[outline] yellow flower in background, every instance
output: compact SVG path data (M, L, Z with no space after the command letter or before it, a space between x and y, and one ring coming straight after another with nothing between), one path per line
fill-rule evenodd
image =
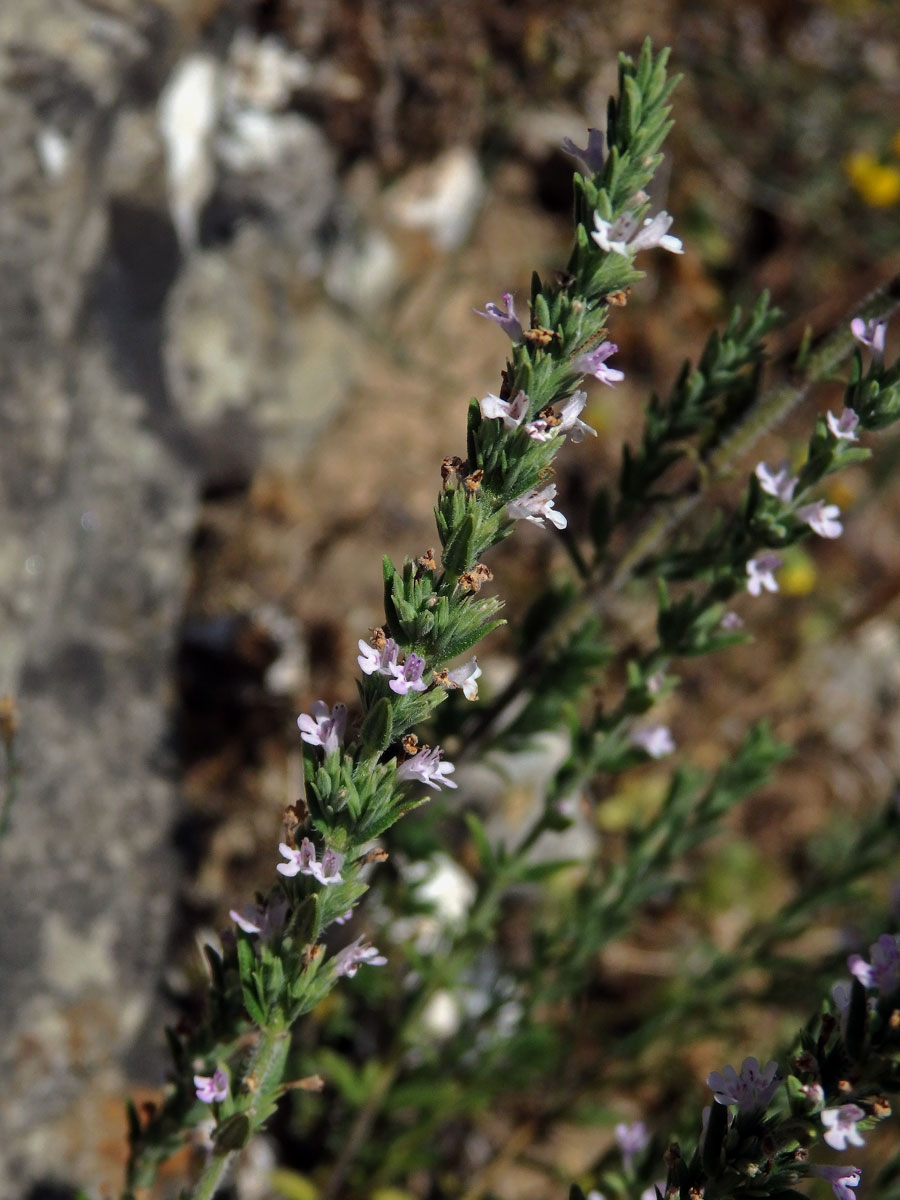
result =
M780 590L786 595L795 597L808 595L813 591L817 578L816 567L811 557L803 550L798 547L794 547L786 552L784 564L779 573Z
M900 167L882 164L869 151L859 151L847 157L843 166L851 183L864 202L871 207L889 207L900 202Z

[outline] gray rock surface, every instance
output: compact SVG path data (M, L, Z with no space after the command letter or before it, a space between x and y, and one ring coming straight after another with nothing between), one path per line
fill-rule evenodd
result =
M180 875L170 834L180 806L171 745L171 679L189 543L203 486L246 480L276 450L283 469L296 460L351 386L354 359L346 326L308 287L309 262L323 260L318 237L336 186L327 146L298 119L279 118L292 173L302 169L304 148L315 160L299 194L278 174L268 210L266 164L225 180L239 235L183 255L170 214L155 104L167 75L212 16L228 19L227 4L169 0L94 4L84 0L32 0L0 8L0 246L5 276L0 298L0 481L4 526L0 564L0 690L14 696L20 712L20 789L9 834L0 846L0 1147L0 1196L20 1196L39 1178L117 1189L122 1156L121 1096L129 1080L124 1062L148 1064L161 1039L153 1004Z

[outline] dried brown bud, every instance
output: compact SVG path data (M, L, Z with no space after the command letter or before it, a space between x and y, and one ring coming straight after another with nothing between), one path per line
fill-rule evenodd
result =
M419 744L417 736L412 732L402 738L402 746L405 752L409 756L413 756L419 751Z
M888 1021L890 1029L897 1029L900 1025L900 1010L894 1009L891 1013Z
M445 487L450 486L455 486L463 467L463 460L458 456L448 456L443 459L441 466L441 474Z
M322 1076L316 1074L303 1078L288 1085L290 1087L309 1092L321 1092L324 1088L325 1082Z
M702 1200L705 1193L703 1187L697 1186L696 1185L689 1188L688 1194L691 1200Z
M294 835L296 830L304 823L308 815L308 811L302 800L298 801L284 809L282 818L285 840L291 847L295 847Z
M481 468L464 477L464 486L467 492L472 495L477 493L484 476L484 472Z
M242 1090L254 1094L258 1091L258 1081L255 1075L249 1072L242 1081Z
M324 950L324 946L318 943L314 943L305 947L303 954L303 961L305 966L309 966L323 956Z
M425 571L436 571L436 562L433 548L428 548L423 555L419 556L418 563L419 567Z
M478 563L469 571L463 572L460 576L458 581L460 588L464 591L478 592L483 583L487 582L493 579L493 573L491 569L484 564Z
M851 1082L846 1079L840 1079L837 1084L837 1090L842 1093L846 1094L851 1092L854 1090Z
M882 1119L892 1114L892 1107L890 1101L886 1096L879 1096L871 1100L871 1107L872 1115L879 1119Z
M383 650L387 640L385 632L382 627L375 627L372 631L372 636L371 640L374 648L380 651Z
M536 348L544 348L549 345L551 341L560 338L558 332L538 327L524 331L523 336L526 341L532 346Z
M622 307L626 305L630 296L631 290L630 286L622 290L611 293L604 297L605 301L611 306Z
M388 860L389 856L387 851L380 847L375 847L369 851L359 860L362 864L375 863L381 863Z

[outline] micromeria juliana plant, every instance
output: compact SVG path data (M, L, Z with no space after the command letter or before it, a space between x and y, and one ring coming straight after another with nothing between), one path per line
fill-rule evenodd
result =
M441 726L440 706L456 691L473 707L459 719L462 754L519 749L538 731L563 728L569 741L565 757L548 783L541 812L514 847L497 852L474 817L469 822L485 875L467 919L436 971L421 966L419 1009L441 994L440 978L462 977L493 930L509 888L548 877L560 864L534 871L528 856L539 836L568 827L567 802L589 780L676 752L668 727L642 718L678 684L669 667L675 658L721 650L744 638L732 601L778 591L779 550L810 534L833 539L843 531L838 508L814 494L826 475L869 454L859 439L900 418L900 368L886 365L884 319L897 301L896 285L869 300L853 323L802 358L803 384L760 395L763 338L779 318L763 296L748 317L736 313L722 334L711 338L696 369L687 365L667 398L651 398L641 444L624 450L618 484L591 499L589 552L571 539L552 468L563 444L597 434L584 419L586 376L612 388L624 379L605 323L641 275L635 256L652 251L682 254L670 214L651 211L648 191L669 125L667 54L654 55L648 42L636 63L623 56L605 133L591 129L584 149L565 143L575 160L575 238L568 263L552 284L534 276L527 308L510 293L477 311L509 340L509 356L498 391L469 403L465 457L445 457L435 512L439 547L383 567L385 622L359 643L358 720L342 705L318 701L298 719L304 766L305 796L285 811L281 841L273 837L273 888L231 915L235 927L206 953L210 977L205 1017L189 1032L169 1032L173 1071L165 1100L148 1115L129 1107L130 1156L125 1197L151 1183L161 1162L211 1123L205 1161L189 1196L211 1198L224 1180L233 1156L266 1125L287 1089L321 1087L319 1076L286 1080L292 1029L344 978L387 963L387 956L360 935L335 952L325 945L325 932L350 920L386 852L378 842L400 818L457 782L443 747L421 742L414 729ZM804 1033L791 1075L752 1059L709 1075L714 1098L694 1155L668 1150L664 1195L789 1195L794 1180L818 1171L844 1200L860 1180L857 1167L810 1166L805 1152L818 1138L840 1151L886 1111L883 1096L896 1089L896 943L881 939L871 965L855 958L845 1009L820 1016L817 1034ZM726 812L759 783L785 752L759 727L717 773L676 770L659 815L635 837L630 856L602 881L577 885L544 937L546 972L518 1004L519 1017L540 1013L579 987L592 956L624 930L642 903L674 882L683 855L711 835ZM554 620L526 619L518 674L486 706L475 706L481 669L471 650L500 623L501 600L481 592L494 573L482 559L522 521L563 532L578 580L537 600ZM705 533L674 536L704 488L666 484L675 461L695 461L702 480L716 481L756 436L852 355L844 408L816 421L804 463L795 469L758 463L732 512L720 514ZM622 659L624 687L616 704L593 702L597 678L614 654L601 635L596 613L603 591L649 575L659 583L655 643ZM616 1130L626 1175L649 1167L653 1141L642 1122ZM897 846L896 813L890 810L875 851L863 848L840 882L845 886ZM760 926L750 948L769 948L779 935ZM722 989L733 977L720 969L713 986ZM820 903L833 880L810 894Z

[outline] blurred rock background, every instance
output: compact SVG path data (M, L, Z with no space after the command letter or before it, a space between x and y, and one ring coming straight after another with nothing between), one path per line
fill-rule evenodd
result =
M734 303L768 285L791 318L775 351L796 348L804 321L822 331L900 264L900 10L891 3L598 3L594 0L24 0L0 7L0 381L2 515L0 683L19 709L17 801L0 855L0 1196L39 1198L67 1179L114 1192L123 1162L121 1095L160 1085L162 994L188 987L170 951L269 879L280 812L297 780L294 716L312 698L350 695L356 640L379 618L379 553L419 553L434 540L430 514L442 455L459 452L467 397L494 389L506 346L471 310L565 261L571 169L558 144L603 121L619 48L634 52L648 32L685 76L676 96L671 170L655 199L673 211L688 254L651 271L613 331L627 384L591 402L601 444L564 456L559 485L568 512L635 431L646 390L661 387ZM811 546L793 558L786 596L753 609L761 638L752 650L683 673L691 700L675 732L702 759L727 729L769 711L801 748L778 790L747 817L749 833L786 839L815 829L823 804L839 801L848 821L900 768L899 536L895 449L882 445L874 471L859 470L836 484L851 515L841 544ZM552 565L552 543L534 533L494 563L501 592L520 591ZM799 446L809 410L783 431ZM485 653L503 671L503 640ZM774 658L792 667L769 682Z

